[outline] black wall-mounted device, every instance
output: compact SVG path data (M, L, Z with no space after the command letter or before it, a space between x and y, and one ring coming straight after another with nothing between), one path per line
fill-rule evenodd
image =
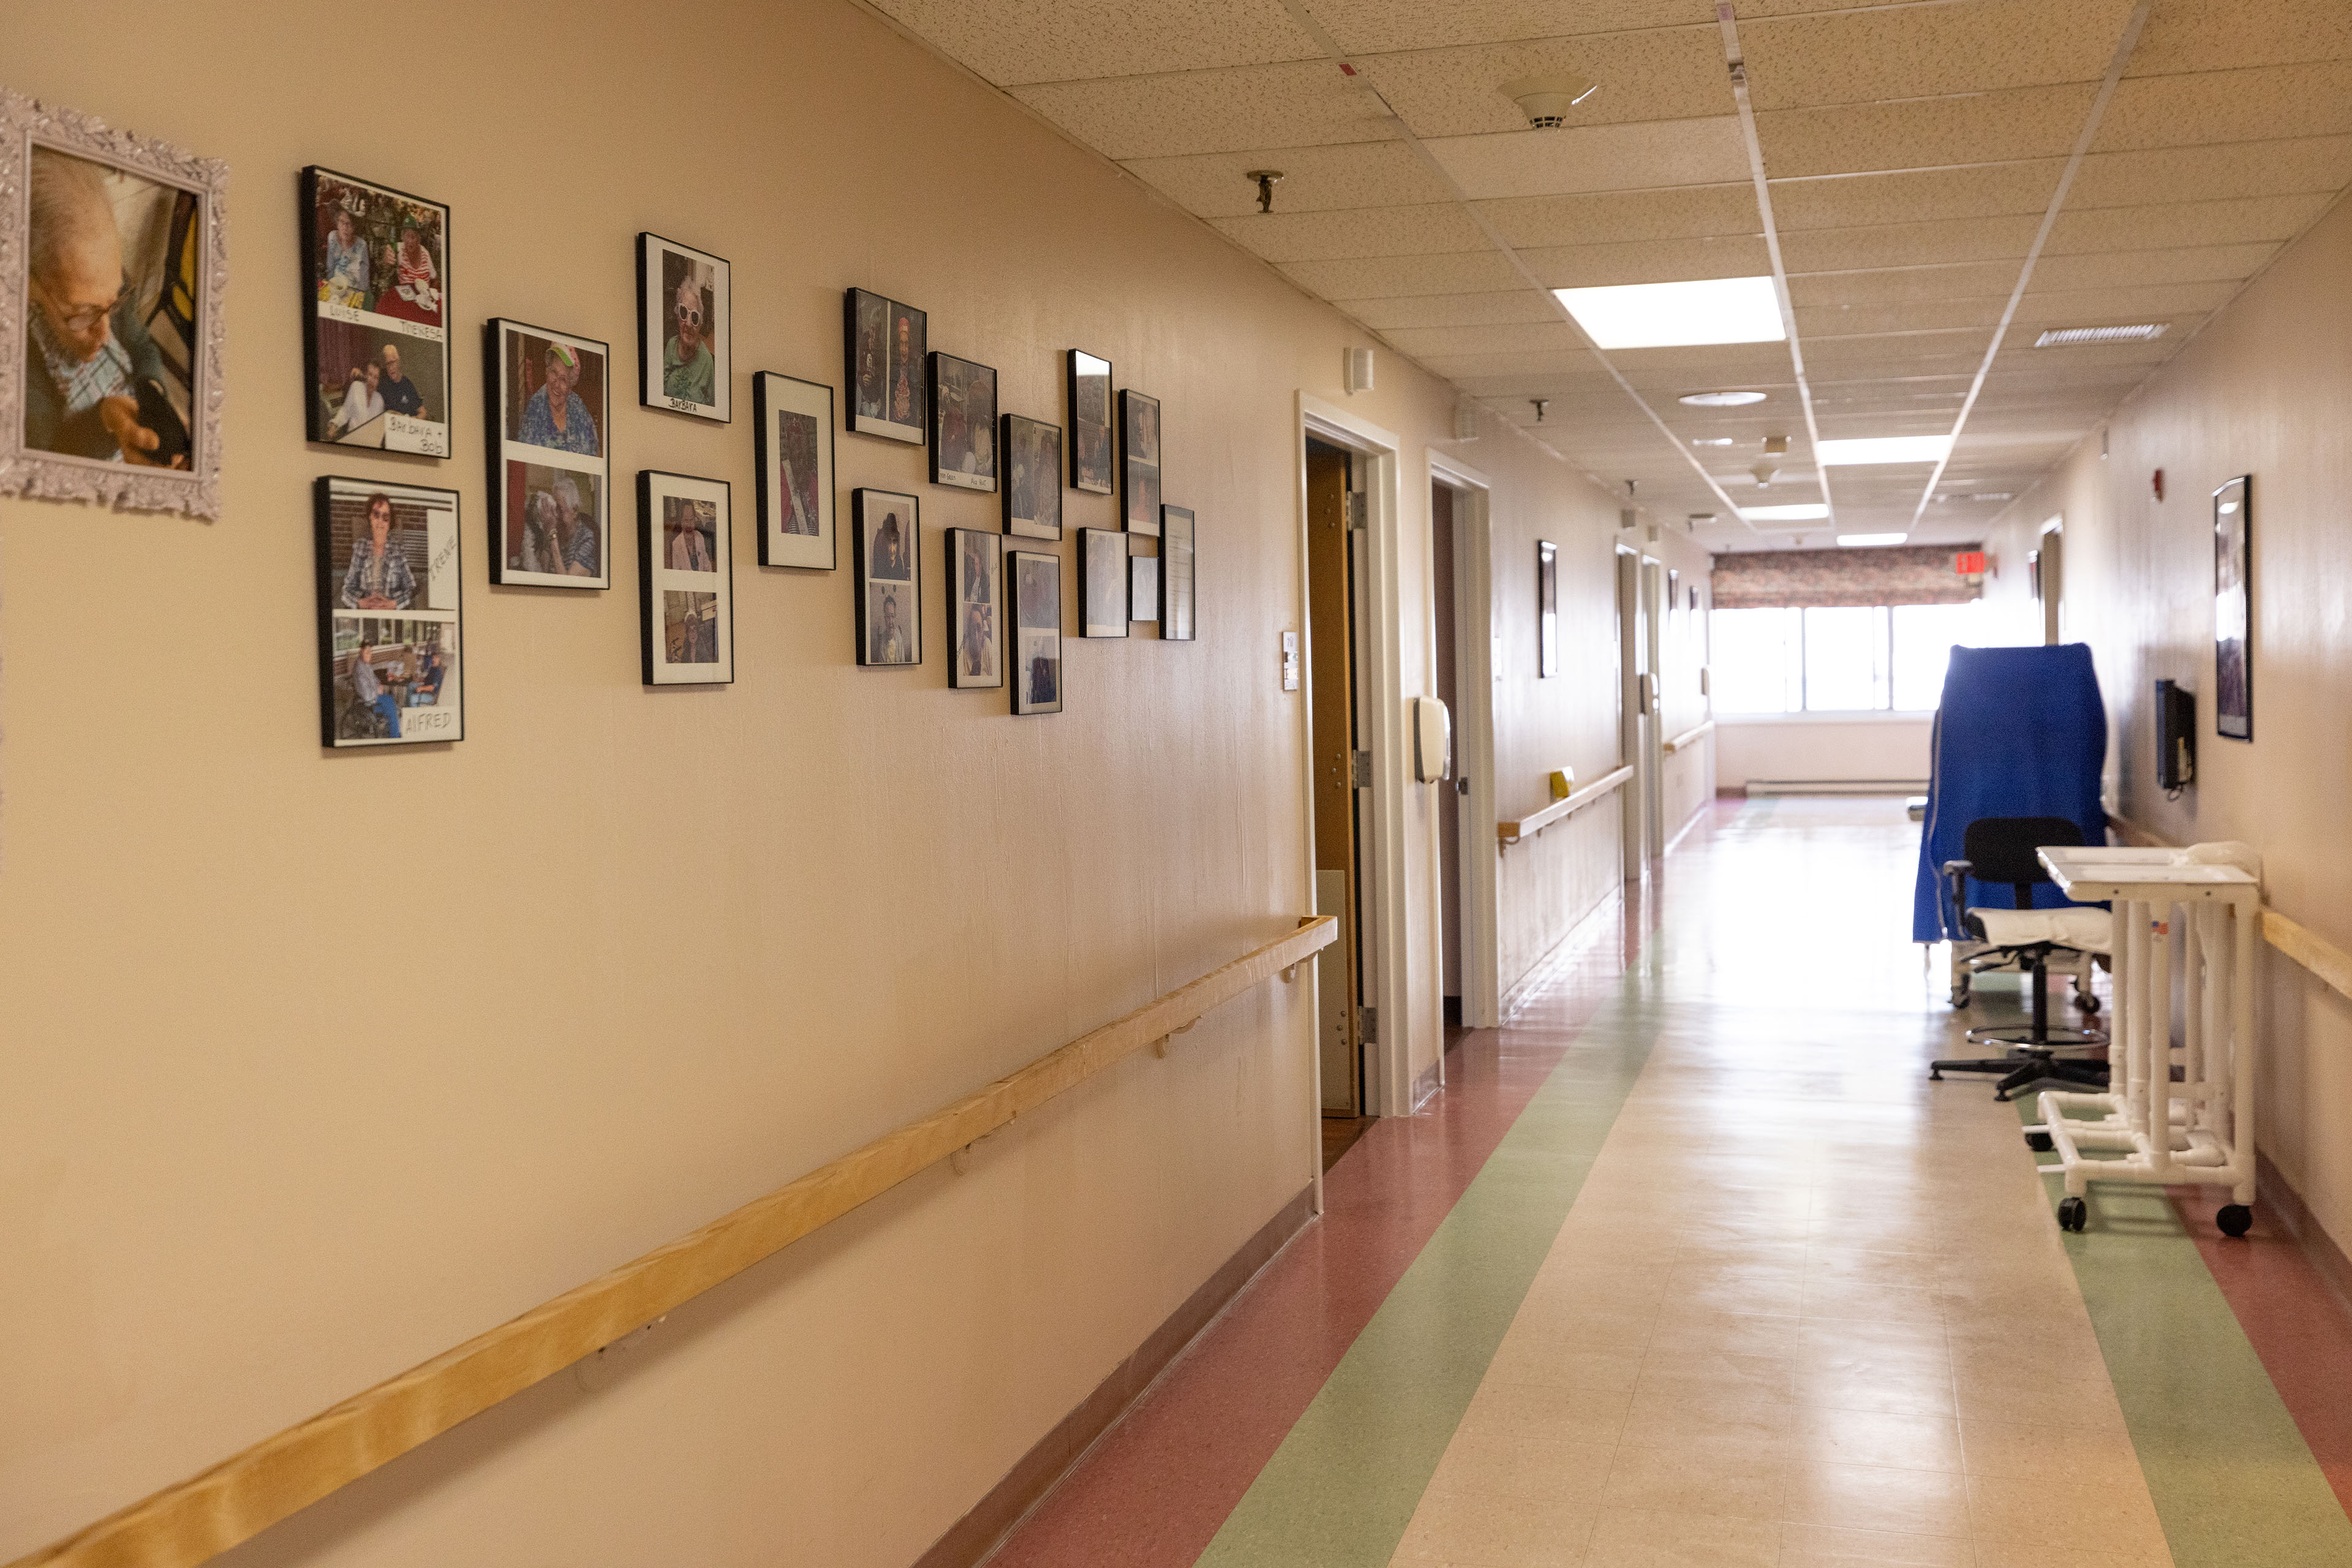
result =
M2169 679L2155 680L2155 711L2157 726L2158 783L2168 791L2178 791L2195 781L2196 726L2194 694Z

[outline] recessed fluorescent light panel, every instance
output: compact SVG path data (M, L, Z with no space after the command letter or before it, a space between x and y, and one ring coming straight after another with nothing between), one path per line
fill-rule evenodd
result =
M1785 335L1772 278L1754 277L1554 289L1554 293L1596 345L1603 350L1782 342Z
M1822 503L1801 503L1739 509L1742 519L1751 522L1772 521L1807 521L1827 519L1830 514L1828 505Z
M1840 546L1885 546L1902 544L1908 534L1898 532L1841 533L1836 536Z
M1682 395L1677 401L1686 405L1704 407L1727 407L1749 405L1766 400L1768 395L1759 391L1709 391Z
M1697 447L1728 447L1734 445L1734 437L1700 437L1693 439L1691 444Z
M1813 448L1816 462L1823 466L1849 466L1937 462L1948 455L1954 440L1950 435L1822 440Z
M2166 323L2143 323L2127 325L2053 329L2042 331L2032 345L2038 348L2092 345L2116 342L2149 341L2160 336L2166 330Z

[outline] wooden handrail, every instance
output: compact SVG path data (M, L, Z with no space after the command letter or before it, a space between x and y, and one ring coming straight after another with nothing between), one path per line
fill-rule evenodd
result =
M2352 999L2352 956L2295 921L2264 903L2260 913L2263 934L2268 943L2342 995ZM2107 812L2107 820L2117 835L2135 846L2170 848L2179 847L2116 812Z
M1664 753L1671 754L1695 742L1715 729L1717 723L1711 718L1664 742L1662 748Z
M1530 836L1580 810L1616 789L1633 777L1635 771L1630 765L1621 767L1597 780L1592 784L1521 819L1497 823L1498 840L1505 845L1517 842L1523 837Z
M23 1568L193 1568L458 1424L635 1331L1145 1047L1188 1028L1208 1011L1280 971L1286 976L1337 937L1337 919L1324 915L1043 1057L930 1115L902 1126L683 1237L11 1564Z

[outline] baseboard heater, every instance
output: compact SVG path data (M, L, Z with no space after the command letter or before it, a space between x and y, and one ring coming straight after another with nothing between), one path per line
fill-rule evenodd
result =
M1914 795L1925 793L1929 786L1927 779L1802 780L1774 780L1750 779L1744 787L1748 797L1781 795Z

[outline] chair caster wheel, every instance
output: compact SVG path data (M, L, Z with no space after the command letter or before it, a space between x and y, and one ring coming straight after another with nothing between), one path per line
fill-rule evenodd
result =
M2083 1198L2069 1196L2061 1200L2057 1209L2057 1218L2062 1229L2079 1233L2084 1229L2087 1219L2087 1205Z
M1969 988L1966 986L1956 986L1950 992L1950 1006L1956 1010L1967 1008L1970 1004L1971 996Z
M2053 1144L2051 1135L2046 1131L2030 1131L2024 1134L2025 1141L2029 1148L2037 1152L2052 1152Z
M2078 993L2076 996L2076 1005L2081 1011L2086 1014L2095 1015L2102 1009L2099 998L2095 994L2085 993Z
M2215 1215L2217 1226L2227 1236L2240 1238L2250 1231L2252 1218L2251 1207L2231 1203L2221 1207Z

